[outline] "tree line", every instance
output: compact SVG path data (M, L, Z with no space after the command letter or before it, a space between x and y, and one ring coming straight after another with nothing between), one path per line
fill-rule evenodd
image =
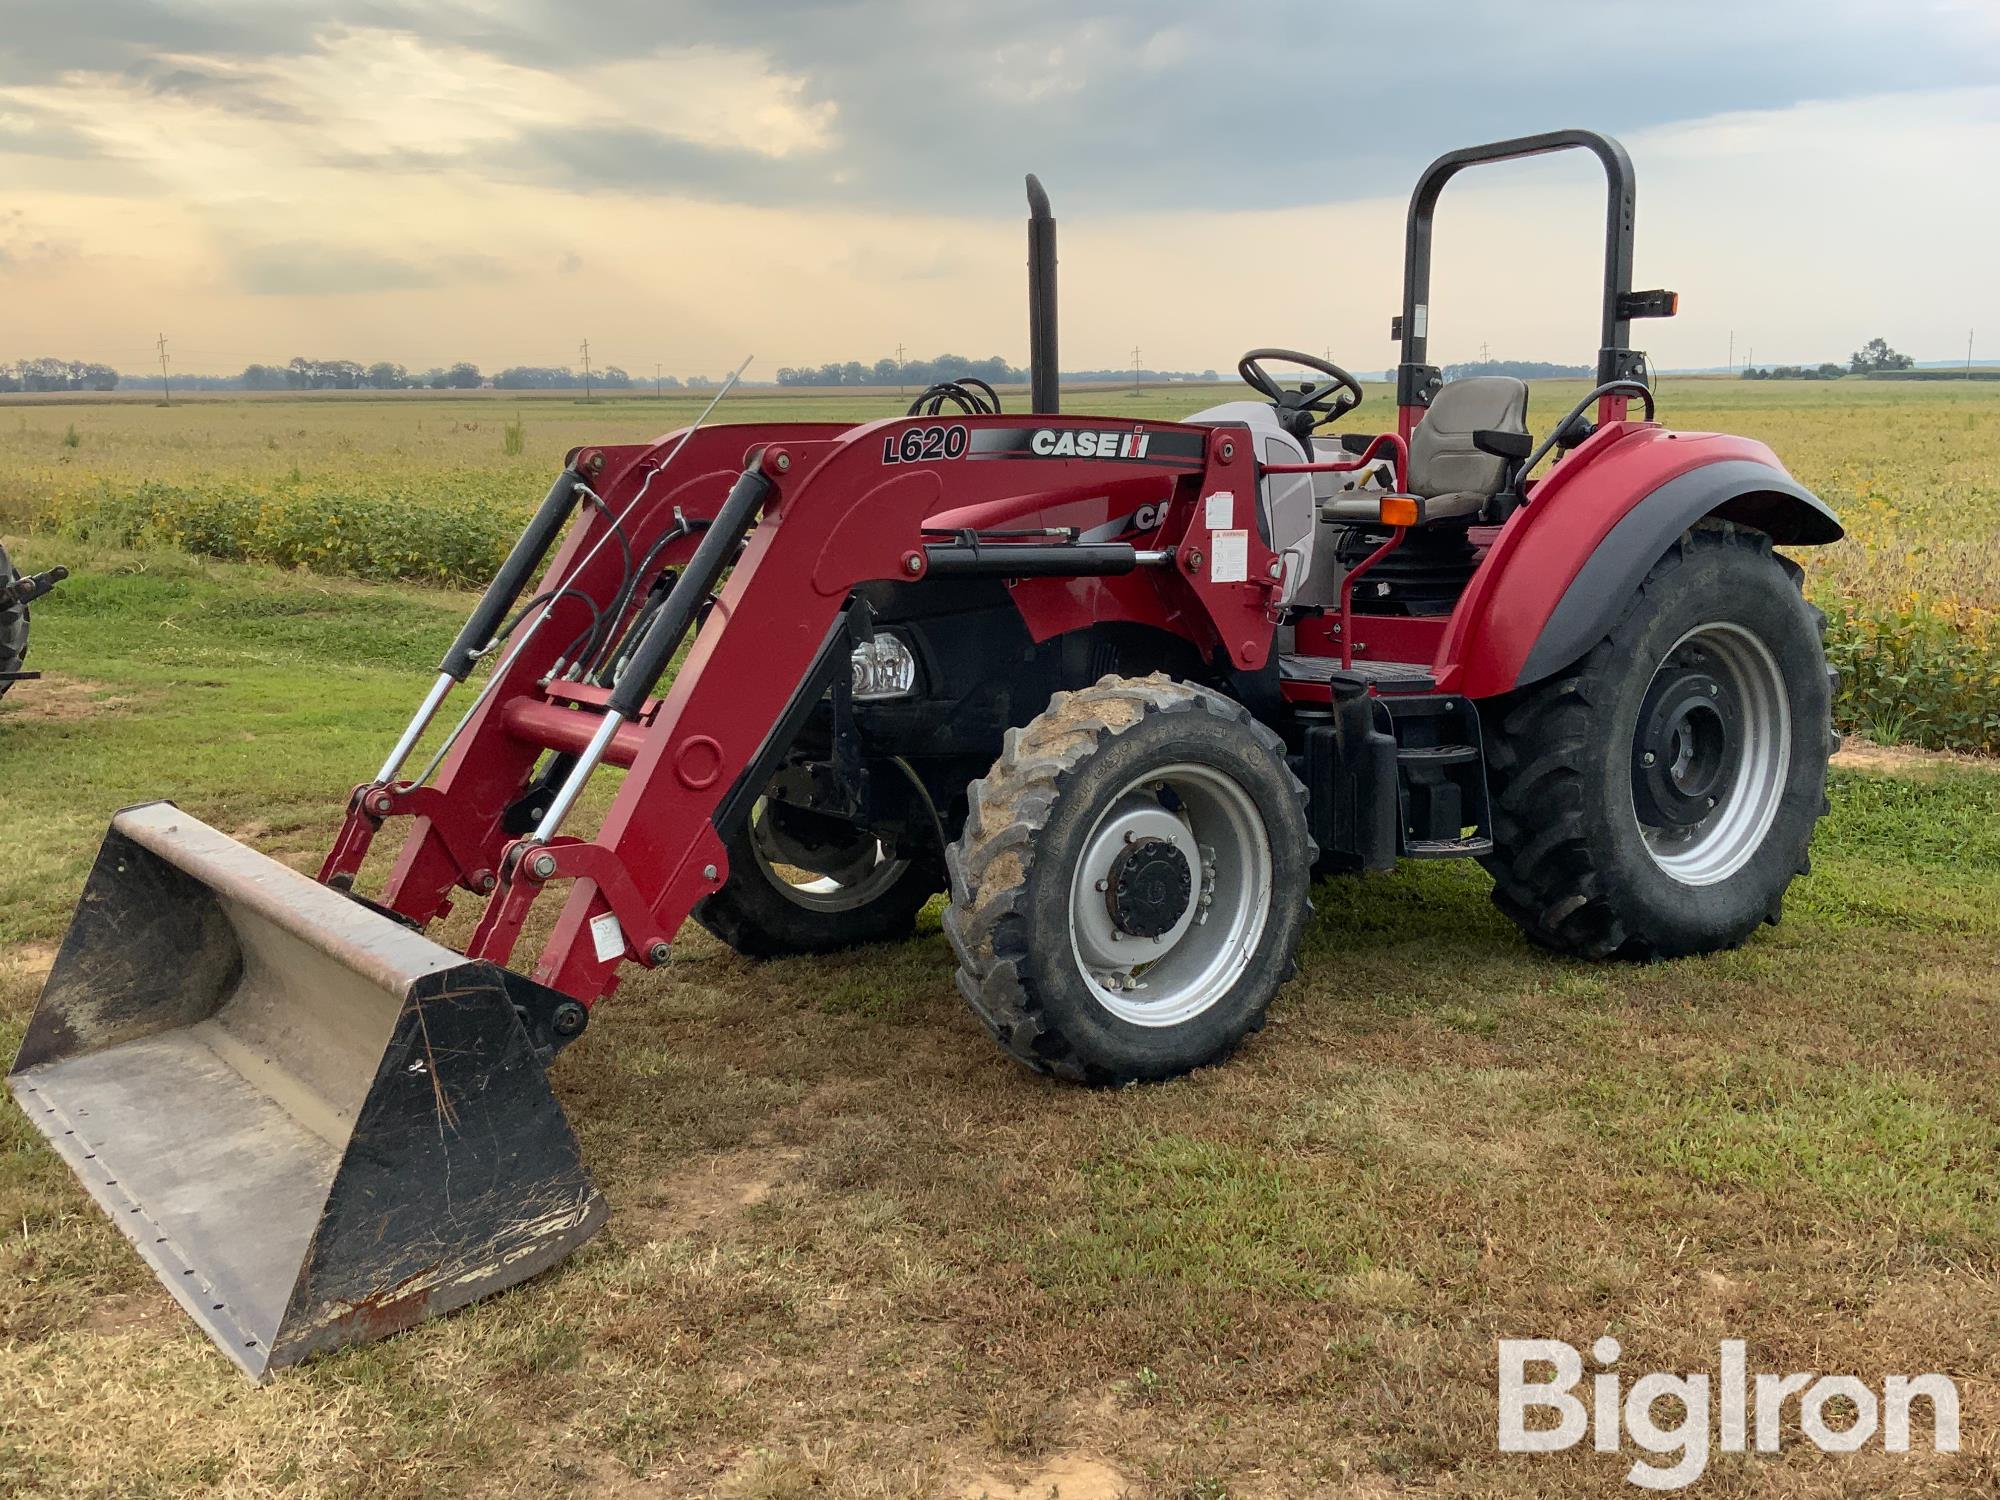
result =
M775 375L779 386L822 386L923 388L950 381L977 379L994 386L1027 384L1031 373L997 355L977 360L948 353L929 359L899 361L885 356L869 364L857 360L828 362L819 366L780 367ZM1200 372L1121 368L1094 370L1064 370L1059 379L1074 383L1116 382L1135 378L1147 382L1218 380L1213 368Z
M1742 378L1753 380L1834 380L1848 374L1867 375L1911 370L1916 362L1912 357L1895 350L1883 339L1878 336L1851 354L1847 367L1831 361L1821 363L1815 367L1788 365L1761 367L1750 365L1742 371Z
M47 358L21 360L11 364L0 364L0 393L27 392L91 391L108 392L117 387L120 377L116 370L105 364Z
M486 385L505 390L590 389L623 390L652 386L659 390L709 387L706 377L692 377L686 382L672 376L659 376L650 382L613 365L584 374L567 367L513 366L487 378L474 363L462 362L418 372L387 360L365 365L349 360L319 360L296 357L284 366L250 364L237 380L244 390L473 389Z
M485 382L477 366L466 361L415 373L394 362L380 361L366 365L351 360L294 358L285 365L249 364L236 381L243 389L257 391L279 390L432 389L475 389Z
M1534 361L1488 359L1444 366L1444 377L1447 381L1488 376L1504 376L1522 379L1552 379L1585 378L1594 375L1593 369L1587 366Z
M820 366L780 367L775 375L779 386L889 386L910 385L924 387L943 382L971 378L993 385L1025 383L1027 371L1010 365L999 355L977 361L948 353L932 359L901 361L885 357L868 366L857 360L829 362Z

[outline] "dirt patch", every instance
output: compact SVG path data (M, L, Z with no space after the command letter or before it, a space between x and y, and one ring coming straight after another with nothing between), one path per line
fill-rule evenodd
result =
M40 679L16 684L1 702L8 717L29 721L59 723L80 721L119 710L134 701L130 696L115 693L106 683L59 674L49 674Z
M1958 752L1933 750L1901 745L1882 746L1850 736L1830 764L1836 769L1876 774L1919 775L1943 768L1960 767L2000 769L2000 760Z
M692 1233L711 1233L768 1200L776 1189L793 1178L804 1153L794 1148L758 1145L716 1154L659 1183L620 1217L647 1239L664 1239Z
M46 976L52 965L57 952L56 944L48 942L23 942L0 951L0 980L21 978L38 980Z
M1010 1479L983 1472L958 1490L960 1500L1115 1500L1139 1494L1122 1474L1102 1461L1080 1453L1062 1454L1037 1466L1027 1477Z
M138 1295L113 1293L95 1300L76 1327L78 1331L91 1334L105 1334L127 1332L165 1313L177 1312L165 1295Z

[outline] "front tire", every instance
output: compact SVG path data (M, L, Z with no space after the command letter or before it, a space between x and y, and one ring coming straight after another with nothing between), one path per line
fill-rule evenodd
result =
M929 852L907 856L886 847L868 830L791 809L770 799L761 799L725 844L730 873L723 886L695 907L693 918L740 955L756 959L826 953L871 943L905 940L912 934L917 914L942 886L934 842Z
M1495 879L1494 901L1536 944L1585 957L1655 958L1710 952L1739 945L1763 923L1779 921L1785 889L1808 868L1808 845L1824 810L1827 764L1834 748L1830 680L1822 645L1824 618L1802 598L1797 569L1773 553L1764 533L1707 521L1694 528L1651 570L1630 606L1606 638L1567 672L1513 694L1491 721L1487 739L1495 850L1482 861Z
M1168 1078L1224 1059L1263 1022L1269 1000L1294 971L1315 850L1306 826L1304 789L1288 769L1281 740L1240 705L1214 692L1156 674L1142 679L1105 678L1092 688L1056 694L1040 717L1008 734L1000 760L972 787L964 834L948 852L953 898L944 925L960 961L958 986L1001 1046L1027 1067L1074 1081L1108 1084Z

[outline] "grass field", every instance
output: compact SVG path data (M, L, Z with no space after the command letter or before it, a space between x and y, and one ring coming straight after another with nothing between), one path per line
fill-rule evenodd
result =
M474 584L488 577L568 447L587 440L638 441L690 421L707 395L581 403L567 396L479 392L451 396L324 393L318 396L183 400L169 409L141 399L87 402L53 399L0 406L0 531L60 527L72 535L116 543L163 541L205 555L308 567L323 573ZM1846 676L1845 726L1878 739L2000 753L2000 383L1865 382L1801 383L1669 378L1662 388L1662 419L1681 429L1735 431L1767 441L1802 481L1834 505L1851 532L1844 543L1806 556L1813 596L1832 618L1832 654ZM856 421L900 412L895 393L801 393L759 389L732 394L720 415L731 421L778 415ZM1068 393L1071 409L1174 418L1229 394L1218 387L1161 386ZM1576 382L1536 383L1530 425L1549 423L1584 392ZM1390 407L1388 390L1374 386L1359 422Z
M1493 1446L1496 1338L1621 1339L1625 1371L1714 1369L1719 1339L1747 1338L1755 1369L1951 1373L1963 1393L1965 1452L1837 1456L1789 1440L1780 1456L1715 1455L1698 1495L1991 1494L2000 1483L2000 1112L1991 1083L2000 1060L2000 768L1979 760L1871 752L1844 759L1813 861L1778 926L1731 955L1642 967L1569 964L1529 951L1487 902L1484 875L1457 864L1319 886L1302 971L1234 1063L1167 1086L1094 1094L1026 1076L996 1053L956 995L934 911L912 943L822 960L749 965L690 928L664 971L633 976L552 1076L615 1212L581 1255L522 1289L387 1343L341 1353L252 1390L197 1335L10 1106L0 1125L0 1494L877 1497L1594 1496L1619 1492L1633 1453L1502 1457ZM378 760L467 604L464 594L123 548L32 530L45 515L144 485L368 488L530 503L568 443L672 426L660 405L275 402L0 409L0 531L30 567L67 560L79 574L37 612L35 663L51 675L0 701L0 1044L12 1049L110 811L161 794L302 866L326 844L341 791ZM1672 419L1765 436L1857 529L1816 568L1822 597L1988 611L2000 517L2000 398L1921 387L1669 385ZM1111 410L1168 410L1184 393L1151 391Z

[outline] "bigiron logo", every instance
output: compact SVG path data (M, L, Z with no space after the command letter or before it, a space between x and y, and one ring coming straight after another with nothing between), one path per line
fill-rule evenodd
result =
M1040 457L1084 457L1138 459L1146 457L1152 434L1142 432L1084 431L1042 429L1033 432L1029 448Z
M1582 1352L1564 1341L1545 1338L1499 1340L1498 1447L1503 1454L1550 1453L1573 1448L1588 1437L1597 1453L1620 1454L1628 1441L1642 1452L1624 1474L1629 1483L1649 1490L1676 1490L1696 1482L1707 1468L1711 1452L1775 1454L1784 1446L1790 1405L1800 1437L1825 1453L1852 1453L1877 1440L1886 1453L1908 1454L1914 1429L1939 1453L1957 1453L1960 1446L1959 1391L1944 1373L1889 1374L1874 1383L1849 1375L1751 1371L1743 1339L1720 1341L1717 1372L1648 1372L1629 1379L1616 1367L1623 1351L1616 1337L1597 1338L1590 1352L1599 1369L1586 1381Z

